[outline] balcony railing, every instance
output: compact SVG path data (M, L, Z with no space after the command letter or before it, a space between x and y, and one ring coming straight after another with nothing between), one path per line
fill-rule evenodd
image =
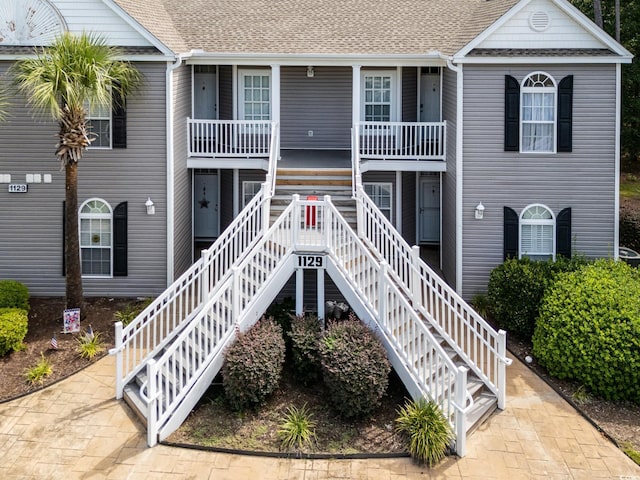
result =
M256 157L269 157L270 145L276 123L269 121L221 120L203 120L187 118L188 132L188 157L239 157L243 158Z
M361 159L392 160L446 160L446 122L423 123L409 122L358 122L355 127L358 133L359 147L359 155Z

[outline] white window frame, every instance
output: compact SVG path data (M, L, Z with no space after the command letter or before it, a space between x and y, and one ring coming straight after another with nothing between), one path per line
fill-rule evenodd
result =
M528 257L545 257L549 256L554 262L556 258L556 217L552 209L542 204L537 203L526 206L519 215L519 258ZM523 245L523 228L524 226L539 227L551 227L551 240L552 249L550 252L546 251L528 252L525 251ZM550 219L525 219L524 217L525 213L534 208L540 208L545 210L550 213L551 217ZM535 260L546 260L541 258L532 258Z
M244 208L259 192L262 187L263 181L242 181L242 208ZM249 189L251 189L251 194L249 193Z
M361 93L360 106L360 117L361 121L371 121L366 119L366 107L368 103L376 103L374 102L366 102L366 81L367 77L390 77L390 102L389 100L390 111L389 120L384 120L381 122L393 122L397 121L398 115L398 104L397 79L397 70L361 70L360 89ZM377 122L377 120L372 121Z
M95 142L93 142L86 148L100 150L98 149L107 150L112 149L113 139L113 121L112 117L113 113L113 109L111 103L103 107L109 112L108 116L103 116L95 115L91 112L93 110L90 104L86 104L85 107L87 114L87 126L90 127L92 126L92 121L108 121L109 141L108 146L104 145L94 145ZM93 129L89 128L89 135L93 134L99 137Z
M366 193L371 199L381 212L386 216L389 221L393 223L394 215L394 201L393 182L363 182L363 187ZM378 197L373 195L377 192L370 192L369 190L370 186L376 189L376 187L388 190L389 194L389 208L381 208L379 204ZM388 215L385 213L388 209Z
M81 271L83 271L82 266L82 253L84 249L97 248L109 250L109 274L86 274L82 273L82 278L109 278L113 277L113 253L114 249L113 214L113 210L110 204L103 199L95 197L83 202L78 211L78 227L79 233L80 259ZM83 245L82 236L82 220L109 220L109 230L110 242L108 247L101 245L94 246L90 245ZM109 213L82 213L83 209L91 202L100 202L108 208Z
M546 72L540 71L530 73L521 81L520 96L520 153L544 154L557 153L557 121L558 111L557 100L558 96L557 91L557 84L554 78ZM525 120L525 96L535 94L553 94L552 106L553 110L553 120ZM551 149L524 149L529 145L524 136L525 124L534 125L551 125ZM539 85L540 77L545 76L554 86L547 86ZM531 82L536 83L533 85L526 85ZM531 107L533 111L536 107Z
M243 120L270 121L272 117L273 107L273 81L271 71L270 69L238 69L238 119ZM245 90L245 79L248 77L253 77L256 76L267 76L269 79L269 111L268 118L254 119L252 113L248 119L245 110L245 102L244 98Z

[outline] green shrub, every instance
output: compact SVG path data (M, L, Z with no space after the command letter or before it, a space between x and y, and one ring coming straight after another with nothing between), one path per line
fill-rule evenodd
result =
M24 339L27 333L28 325L28 316L25 310L17 308L0 308L0 357L13 350L18 350L22 345Z
M315 423L312 419L313 416L305 404L300 408L293 406L288 407L282 423L278 429L277 434L281 441L283 449L288 450L295 448L301 449L305 446L311 444L315 437Z
M237 339L225 353L225 361L222 370L225 395L231 407L237 410L241 410L262 404L265 400L278 386L281 376L285 353L285 347L281 327L274 322L273 318L262 318L258 323L244 334L239 334Z
M450 424L438 406L432 401L428 402L422 398L417 401L408 401L398 412L396 420L396 430L408 438L409 442L409 450L412 457L418 461L426 464L431 467L438 463L445 455L454 437Z
M26 381L31 385L38 383L43 384L46 377L50 376L53 372L52 363L41 353L41 358L38 363L34 366L26 370L25 375Z
M0 308L18 308L28 312L30 308L29 301L29 293L27 287L23 284L14 280L0 280Z
M625 399L640 403L640 305L640 272L624 263L607 260L600 260L577 271L561 275L545 295L533 340L533 353L554 377L574 379L583 384L594 394L613 400Z
M122 310L115 312L114 316L116 321L122 322L123 326L127 326L129 324L147 307L153 302L154 298L146 298L148 299L140 300L134 303L127 304Z
M390 371L390 364L380 340L352 314L348 320L330 323L320 343L320 351L323 379L328 391L328 399L336 411L346 418L363 417L374 411L378 406L388 386L388 375Z
M530 341L534 331L536 321L543 296L547 287L552 284L557 274L562 272L573 271L587 263L585 258L578 256L570 260L559 256L556 261L533 261L527 258L517 259L509 259L494 269L490 275L487 294L493 318L499 326L522 340Z
M292 321L291 326L291 330L288 334L291 344L291 351L292 367L295 375L295 379L304 385L309 385L314 383L321 378L321 368L319 350L319 343L321 336L321 332L320 323L317 317L312 315L295 317Z
M281 329L288 344L288 333L291 329L292 318L296 317L291 313L295 311L295 303L294 299L290 297L286 297L280 302L275 302L270 305L266 312L266 317L272 317L276 324L280 325Z
M81 358L85 358L92 361L96 356L105 351L105 345L100 341L101 333L90 331L92 333L84 332L76 338L77 346L77 352L80 354Z
M619 241L620 245L632 249L636 251L640 251L640 213L635 209L623 206L621 206L619 214L619 232L620 236Z

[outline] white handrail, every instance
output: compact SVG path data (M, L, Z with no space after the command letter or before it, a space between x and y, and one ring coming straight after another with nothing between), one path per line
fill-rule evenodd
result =
M415 160L446 160L446 121L440 122L378 122L365 121L356 123L355 127L359 140L357 154L362 158L383 160L390 159Z
M264 157L270 154L271 137L274 130L274 122L266 120L262 121L256 120L216 120L187 118L188 148L188 156L193 157Z
M265 197L265 185L263 189L253 198L209 249L203 251L202 257L198 260L129 324L123 328L116 326L115 348L109 352L116 355L116 398L122 398L124 386L143 368L146 361L154 356L171 341L174 334L183 326L200 310L211 294L213 288L223 277L229 274L231 265L241 260L243 256L256 242L261 237L265 224L263 218L269 210L263 206L269 201Z
M355 194L359 204L358 212L363 216L358 221L359 235L376 254L389 263L391 275L416 308L449 344L471 369L487 386L497 396L499 408L504 408L506 394L504 386L505 368L512 361L506 357L506 331L496 331L420 258L418 247L411 248L363 190Z

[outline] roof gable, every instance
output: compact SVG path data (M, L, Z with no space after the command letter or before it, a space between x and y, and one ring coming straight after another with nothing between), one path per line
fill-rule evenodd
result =
M563 51L570 54L571 50L580 51L609 51L611 56L631 57L630 53L599 28L576 8L565 0L522 0L496 22L472 41L455 55L457 59L468 55L475 56L470 52L511 51Z

